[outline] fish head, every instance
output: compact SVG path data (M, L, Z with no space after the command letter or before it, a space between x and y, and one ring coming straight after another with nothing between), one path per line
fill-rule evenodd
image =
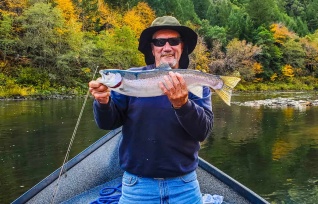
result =
M120 73L114 71L108 70L102 70L100 71L101 77L100 81L99 79L98 81L103 84L107 86L108 87L113 88L111 87L116 87L121 83L122 79L122 77Z

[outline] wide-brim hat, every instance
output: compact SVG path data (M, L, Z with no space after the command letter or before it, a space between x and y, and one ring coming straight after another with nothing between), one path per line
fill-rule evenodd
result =
M183 51L180 58L179 63L179 68L187 69L189 63L189 59L188 55L193 51L197 43L197 39L198 37L196 33L190 28L185 26L182 26L176 18L171 16L165 16L156 18L152 23L151 26L147 28L141 33L139 41L139 45L138 50L142 52L145 57L145 61L147 65L155 63L155 59L152 53L151 45L151 41L154 33L160 30L164 29L168 29L177 31L180 35L184 44Z

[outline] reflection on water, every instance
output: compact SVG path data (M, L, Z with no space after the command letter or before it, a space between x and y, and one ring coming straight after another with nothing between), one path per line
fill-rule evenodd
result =
M203 143L200 152L200 156L222 170L272 203L315 203L318 198L318 107L309 107L303 110L289 108L281 109L247 107L235 105L227 106L216 95L213 99L213 108L215 115L215 125L210 137ZM73 99L71 100L20 101L0 101L0 170L1 174L0 181L0 200L4 203L9 203L56 169L62 164L64 157L84 99ZM74 141L71 156L75 155L106 133L95 126L92 113L92 101L88 101L84 114ZM232 100L240 102L271 98L297 96L305 93L275 93L271 96L262 94L254 95L247 94L235 95ZM311 93L310 97L317 97Z
M33 101L0 101L0 170L1 174L0 181L0 199L1 203L8 203L12 201L56 169L61 166L81 108L84 99L73 99L71 100L55 100ZM84 113L74 141L70 156L74 156L107 132L98 129L95 124L92 113L92 102L90 101L87 105Z
M308 107L302 110L291 108L285 108L277 109L260 107L256 108L252 107L235 106L227 107L222 104L216 103L214 108L215 116L215 125L211 137L202 146L200 153L201 156L245 185L253 190L272 203L315 203L318 197L318 107ZM255 100L250 96L241 96L234 96L234 101L240 101ZM265 99L271 96L260 95L257 99L261 98Z

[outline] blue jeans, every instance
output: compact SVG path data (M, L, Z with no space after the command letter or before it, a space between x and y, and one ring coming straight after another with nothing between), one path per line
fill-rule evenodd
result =
M202 204L202 197L196 173L195 171L187 174L179 177L162 179L163 178L145 178L134 175L124 171L122 182L122 195L120 199L119 204Z

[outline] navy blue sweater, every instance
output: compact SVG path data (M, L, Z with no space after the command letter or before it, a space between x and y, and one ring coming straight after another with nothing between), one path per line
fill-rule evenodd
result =
M213 115L211 103L211 93L209 87L204 87L203 92L203 98L199 98L193 94L189 92L189 99L187 103L179 109L173 109L171 104L166 95L154 97L132 97L123 95L112 91L111 96L111 101L107 104L101 104L95 100L93 106L95 119L98 126L102 129L110 130L122 126L122 131L123 137L119 149L120 165L122 169L131 173L144 177L176 177L190 172L196 169L198 165L198 153L200 146L199 142L203 141L209 134L213 125Z

